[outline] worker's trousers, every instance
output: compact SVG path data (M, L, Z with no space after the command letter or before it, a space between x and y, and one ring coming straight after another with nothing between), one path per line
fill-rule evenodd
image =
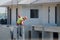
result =
M19 25L17 28L17 37L19 40L19 37L22 37L22 25Z

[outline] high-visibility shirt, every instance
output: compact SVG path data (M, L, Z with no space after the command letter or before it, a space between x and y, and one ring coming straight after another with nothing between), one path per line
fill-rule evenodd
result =
M18 17L17 24L22 24L20 23L24 20L23 19L21 16L19 19Z

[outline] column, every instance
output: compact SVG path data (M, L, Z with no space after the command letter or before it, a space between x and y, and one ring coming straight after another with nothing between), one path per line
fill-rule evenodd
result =
M25 29L23 25L22 27L22 34L23 40L25 40Z
M60 31L58 34L58 40L60 40Z
M7 24L10 25L10 9L11 8L7 7Z
M42 31L42 40L44 40L44 31Z
M60 26L60 5L58 3L57 8L57 25Z
M50 35L50 40L53 40L53 32L51 32Z
M13 6L12 9L11 20L11 25L16 25L16 7Z

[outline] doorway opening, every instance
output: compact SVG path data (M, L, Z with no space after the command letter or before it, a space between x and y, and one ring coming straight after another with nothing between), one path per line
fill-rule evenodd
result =
M39 32L39 40L42 40L42 32Z
M5 7L0 7L0 24L5 24L3 25L7 24L7 8Z
M36 31L38 34L38 40L42 40L42 31Z
M11 24L11 17L12 9L8 7L1 7L0 10L1 11L0 14L0 24L5 25L9 24L10 26Z
M53 32L53 40L58 40L58 33L57 32Z
M28 33L29 37L28 36L29 40L31 40L31 31L28 31L29 35Z

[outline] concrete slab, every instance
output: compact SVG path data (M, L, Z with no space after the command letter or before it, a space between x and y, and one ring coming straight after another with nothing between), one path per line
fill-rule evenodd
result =
M11 38L10 29L4 26L2 28L0 25L0 40L11 40Z

